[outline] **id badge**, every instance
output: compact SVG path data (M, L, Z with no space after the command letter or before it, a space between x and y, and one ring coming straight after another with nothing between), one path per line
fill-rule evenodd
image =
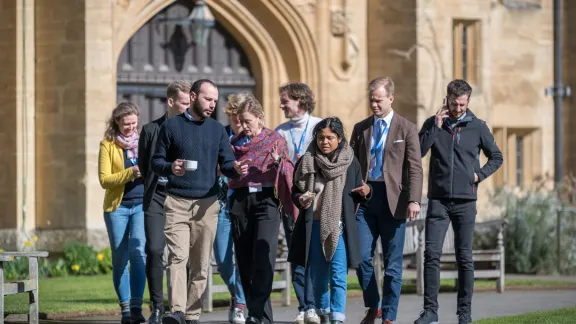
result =
M254 193L261 192L262 190L262 185L257 185L255 186L249 186L249 193Z

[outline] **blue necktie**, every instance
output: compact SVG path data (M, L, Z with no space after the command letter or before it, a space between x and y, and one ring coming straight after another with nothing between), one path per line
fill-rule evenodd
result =
M378 179L382 174L383 159L382 152L383 154L384 145L379 145L382 139L383 133L384 128L385 129L386 125L385 121L379 118L376 123L376 134L374 144L374 148L376 148L374 155L375 161L375 165L372 171L372 179Z

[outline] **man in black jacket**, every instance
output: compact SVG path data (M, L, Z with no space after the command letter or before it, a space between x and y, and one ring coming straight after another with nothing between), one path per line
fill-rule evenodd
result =
M503 164L503 158L490 130L484 121L476 117L468 108L472 88L465 80L454 80L448 84L444 107L434 116L426 120L419 134L422 158L431 150L428 187L428 208L425 227L424 296L424 310L414 324L429 324L438 323L438 296L440 276L440 259L445 235L451 221L454 230L459 286L457 300L457 313L459 324L471 322L471 304L474 281L474 266L472 254L472 245L474 230L478 184L494 173ZM488 159L487 163L480 168L480 150Z
M165 226L164 203L166 196L166 188L167 178L159 176L152 171L150 163L156 147L160 126L169 118L183 113L190 105L190 98L189 94L191 86L188 82L180 80L171 83L167 89L167 111L165 115L143 126L140 136L138 149L140 157L138 162L140 171L145 182L144 200L143 207L145 215L146 253L146 272L152 308L152 313L149 319L148 324L159 324L164 311L163 306L163 256L165 247L164 224Z

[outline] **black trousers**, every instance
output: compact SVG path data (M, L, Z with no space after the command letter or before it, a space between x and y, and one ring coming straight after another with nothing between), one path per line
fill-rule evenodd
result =
M454 243L458 272L457 314L464 312L471 313L471 305L474 282L474 266L472 249L476 212L476 201L459 199L429 199L426 218L425 233L424 274L424 308L437 312L438 308L438 303L437 299L440 285L440 259L445 236L451 221L454 232Z
M166 244L164 232L165 219L164 208L164 202L166 198L166 186L158 185L148 209L145 212L145 227L146 243L145 247L146 255L146 273L151 302L153 307L161 307L163 303L163 278L164 270L163 257Z
M248 315L257 319L266 324L274 323L270 297L272 289L277 252L280 221L279 202L274 196L273 188L263 188L261 192L249 193L248 188L235 189L230 200L230 214L233 227L233 235L236 251L238 268L246 297L247 306L249 311Z

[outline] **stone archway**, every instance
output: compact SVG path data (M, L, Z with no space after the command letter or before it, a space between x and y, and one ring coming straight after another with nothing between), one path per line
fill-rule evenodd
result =
M320 84L318 57L314 41L302 18L295 8L286 0L272 1L250 1L249 4L238 1L220 0L205 0L215 17L241 45L247 54L256 82L256 95L261 101L266 112L266 123L271 126L275 126L284 120L280 110L276 109L278 101L277 88L283 83L290 81L299 81L309 83L315 90ZM114 9L114 54L116 59L124 45L137 30L152 17L162 9L174 2L174 0L158 0L154 1L142 0L131 1L125 0L118 0ZM283 41L276 42L277 38Z

